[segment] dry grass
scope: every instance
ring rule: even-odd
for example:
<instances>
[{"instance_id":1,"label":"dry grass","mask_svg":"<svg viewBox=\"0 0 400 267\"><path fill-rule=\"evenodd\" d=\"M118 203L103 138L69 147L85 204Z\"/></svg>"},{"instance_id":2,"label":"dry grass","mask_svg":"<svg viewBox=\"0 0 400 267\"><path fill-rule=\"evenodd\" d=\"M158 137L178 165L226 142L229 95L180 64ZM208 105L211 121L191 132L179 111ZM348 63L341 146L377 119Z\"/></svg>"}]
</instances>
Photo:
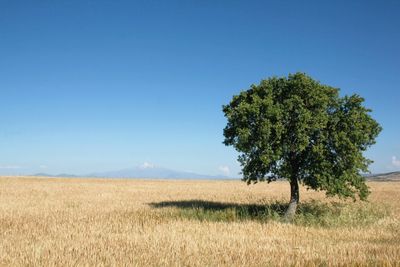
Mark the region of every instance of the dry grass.
<instances>
[{"instance_id":1,"label":"dry grass","mask_svg":"<svg viewBox=\"0 0 400 267\"><path fill-rule=\"evenodd\" d=\"M339 202L335 199L325 200L323 193L301 190L303 209L294 225L279 222L279 201L287 201L289 187L286 182L248 186L240 181L162 181L28 178L2 177L0 181L0 265L64 266L79 265L198 266L288 266L365 265L400 266L400 183L394 182L369 183L373 192L368 203ZM326 214L322 212L325 208L330 211ZM311 202L312 198L322 202Z\"/></svg>"}]
</instances>

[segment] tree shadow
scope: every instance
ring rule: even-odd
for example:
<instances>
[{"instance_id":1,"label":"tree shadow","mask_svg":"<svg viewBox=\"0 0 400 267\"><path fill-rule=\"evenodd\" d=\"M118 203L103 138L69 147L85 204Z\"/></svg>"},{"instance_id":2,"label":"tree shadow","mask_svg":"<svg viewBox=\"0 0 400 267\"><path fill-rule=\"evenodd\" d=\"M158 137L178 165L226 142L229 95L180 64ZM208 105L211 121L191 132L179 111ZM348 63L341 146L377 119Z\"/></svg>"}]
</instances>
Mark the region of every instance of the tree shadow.
<instances>
[{"instance_id":1,"label":"tree shadow","mask_svg":"<svg viewBox=\"0 0 400 267\"><path fill-rule=\"evenodd\" d=\"M176 212L171 214L177 217L189 219L213 221L230 221L253 220L264 222L272 220L281 221L288 206L288 203L281 201L275 201L262 204L250 204L218 202L194 199L195 200L166 201L155 203L149 203L150 206L154 208L174 208ZM316 218L325 216L330 213L334 212L338 210L338 205L330 205L317 201L309 201L311 202L300 203L296 217L301 217Z\"/></svg>"}]
</instances>

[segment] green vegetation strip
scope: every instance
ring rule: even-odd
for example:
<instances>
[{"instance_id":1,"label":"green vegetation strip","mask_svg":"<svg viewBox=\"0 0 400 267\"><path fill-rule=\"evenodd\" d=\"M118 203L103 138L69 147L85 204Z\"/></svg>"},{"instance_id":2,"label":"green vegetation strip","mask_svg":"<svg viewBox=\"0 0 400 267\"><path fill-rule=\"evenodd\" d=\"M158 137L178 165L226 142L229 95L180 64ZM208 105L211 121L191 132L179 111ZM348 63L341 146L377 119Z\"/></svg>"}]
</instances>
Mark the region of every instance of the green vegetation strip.
<instances>
[{"instance_id":1,"label":"green vegetation strip","mask_svg":"<svg viewBox=\"0 0 400 267\"><path fill-rule=\"evenodd\" d=\"M250 220L258 221L264 223L271 221L275 221L284 222L283 216L287 207L286 203L279 201L264 203L263 205L249 204L244 204L222 203L198 200L166 202L152 204L152 206L160 208L165 208L169 207L168 214L175 218L204 221L223 222L232 222ZM299 205L298 211L292 223L296 225L318 227L365 226L370 225L390 215L389 207L382 205L368 202L356 203L338 203L340 202L325 203L318 201L310 201Z\"/></svg>"}]
</instances>

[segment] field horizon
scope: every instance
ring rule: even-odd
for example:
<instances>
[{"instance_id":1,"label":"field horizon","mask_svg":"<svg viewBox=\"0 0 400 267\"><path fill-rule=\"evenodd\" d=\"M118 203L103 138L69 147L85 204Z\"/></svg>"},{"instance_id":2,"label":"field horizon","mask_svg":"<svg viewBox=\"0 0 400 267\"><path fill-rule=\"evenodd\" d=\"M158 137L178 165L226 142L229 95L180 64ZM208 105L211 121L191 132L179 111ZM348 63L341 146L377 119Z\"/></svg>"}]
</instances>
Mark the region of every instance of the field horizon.
<instances>
[{"instance_id":1,"label":"field horizon","mask_svg":"<svg viewBox=\"0 0 400 267\"><path fill-rule=\"evenodd\" d=\"M323 192L308 191L301 187L301 202L296 220L292 223L285 223L280 220L281 212L289 198L289 184L284 181L247 186L244 182L231 180L174 180L100 179L17 177L0 177L0 265L55 265L59 266L84 265L141 265L157 266L161 265L186 266L269 266L319 266L368 265L397 266L400 261L399 221L400 209L399 182L368 182L372 192L368 202L354 202L325 197Z\"/></svg>"}]
</instances>

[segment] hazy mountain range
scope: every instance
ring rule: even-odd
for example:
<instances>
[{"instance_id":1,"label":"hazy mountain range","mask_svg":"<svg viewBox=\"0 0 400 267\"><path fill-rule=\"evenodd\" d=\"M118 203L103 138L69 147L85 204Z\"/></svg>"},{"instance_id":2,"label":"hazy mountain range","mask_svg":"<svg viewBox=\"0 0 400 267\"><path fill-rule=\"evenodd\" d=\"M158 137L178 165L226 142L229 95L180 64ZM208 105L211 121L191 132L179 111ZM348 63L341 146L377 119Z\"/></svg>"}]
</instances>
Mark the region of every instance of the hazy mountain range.
<instances>
[{"instance_id":1,"label":"hazy mountain range","mask_svg":"<svg viewBox=\"0 0 400 267\"><path fill-rule=\"evenodd\" d=\"M46 173L38 173L33 175L36 176L63 177L83 177L106 178L149 178L172 179L228 179L232 177L221 175L215 175L215 176L183 171L179 171L161 167L156 166L148 163L145 163L141 165L136 167L113 171L100 172L96 172L82 175L66 174L65 173L61 174L54 175Z\"/></svg>"},{"instance_id":2,"label":"hazy mountain range","mask_svg":"<svg viewBox=\"0 0 400 267\"><path fill-rule=\"evenodd\" d=\"M145 164L136 167L113 171L102 172L98 172L81 175L77 175L64 173L55 175L46 173L37 173L32 176L61 177L82 177L105 178L143 178L148 179L152 178L167 179L232 179L233 177L226 176L222 175L214 175L216 176L209 175L199 174L191 172L180 171L159 167L149 164ZM384 173L376 174L369 174L365 175L367 180L378 181L400 181L400 170L395 172Z\"/></svg>"},{"instance_id":3,"label":"hazy mountain range","mask_svg":"<svg viewBox=\"0 0 400 267\"><path fill-rule=\"evenodd\" d=\"M392 172L375 174L367 175L366 178L367 180L380 181L400 181L400 171L395 171L397 172Z\"/></svg>"}]
</instances>

